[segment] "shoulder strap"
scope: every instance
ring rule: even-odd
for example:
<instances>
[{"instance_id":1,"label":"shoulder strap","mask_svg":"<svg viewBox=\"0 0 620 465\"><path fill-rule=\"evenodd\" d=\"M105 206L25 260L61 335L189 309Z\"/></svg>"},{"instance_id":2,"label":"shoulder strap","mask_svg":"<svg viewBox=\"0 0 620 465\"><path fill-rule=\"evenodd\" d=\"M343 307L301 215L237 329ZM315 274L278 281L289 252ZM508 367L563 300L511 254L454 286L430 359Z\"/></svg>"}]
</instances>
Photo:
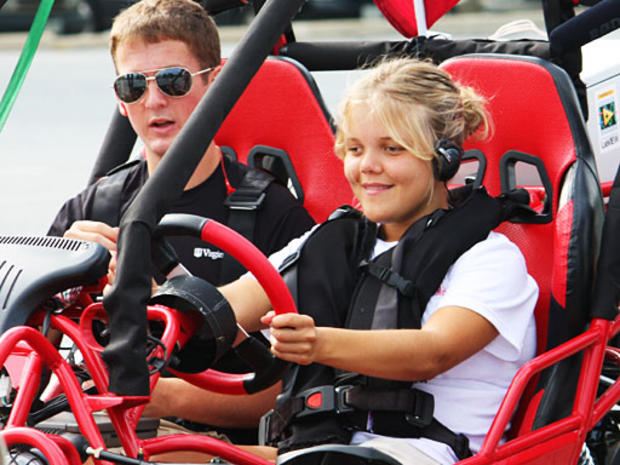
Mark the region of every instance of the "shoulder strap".
<instances>
[{"instance_id":1,"label":"shoulder strap","mask_svg":"<svg viewBox=\"0 0 620 465\"><path fill-rule=\"evenodd\" d=\"M117 226L120 222L121 198L122 191L128 177L131 172L130 168L140 163L140 160L132 160L110 170L107 174L96 183L96 190L93 199L90 215L91 220L105 223L111 226Z\"/></svg>"},{"instance_id":2,"label":"shoulder strap","mask_svg":"<svg viewBox=\"0 0 620 465\"><path fill-rule=\"evenodd\" d=\"M370 254L376 233L376 225L366 220L360 211L348 205L342 205L333 211L326 221L314 227L303 245L284 259L278 270L283 277L295 302L299 307L299 271L297 267L297 263L302 254L302 250L309 247L313 250L312 255L316 256L316 244L318 243L321 250L327 248L334 242L338 243L338 248L342 250L348 248L348 239L356 245L350 247L355 255L351 262L356 264L367 258ZM359 224L354 232L350 228L353 223ZM326 258L329 254L321 257ZM330 259L334 260L333 254Z\"/></svg>"},{"instance_id":3,"label":"shoulder strap","mask_svg":"<svg viewBox=\"0 0 620 465\"><path fill-rule=\"evenodd\" d=\"M359 269L362 276L358 281L351 300L345 326L351 329L391 329L396 327L396 312L392 310L396 308L397 302L393 302L391 308L383 308L379 305L380 295L384 280L389 279L387 275L391 273L390 266L392 259L393 247L369 262L364 258L360 263Z\"/></svg>"},{"instance_id":4,"label":"shoulder strap","mask_svg":"<svg viewBox=\"0 0 620 465\"><path fill-rule=\"evenodd\" d=\"M398 303L398 327L407 328L420 328L422 314L429 300L437 290L450 266L464 253L476 244L486 238L490 232L502 222L518 212L524 211L519 201L506 194L495 198L489 196L484 188L478 188L470 192L469 196L452 210L438 210L414 223L405 233L393 251L391 263L375 261L363 264L363 269L366 274L382 282L379 301ZM366 318L365 328L371 320ZM379 305L376 294L373 300Z\"/></svg>"},{"instance_id":5,"label":"shoulder strap","mask_svg":"<svg viewBox=\"0 0 620 465\"><path fill-rule=\"evenodd\" d=\"M438 215L427 217L423 234L405 234L395 249L391 268L413 283L414 295L399 294L399 323L405 327L413 323L416 327L420 327L421 317L430 298L435 294L448 270L467 250L488 237L489 233L507 218L506 200L503 196L495 198L488 195L484 187L475 189L463 203L448 211L440 210ZM409 311L404 311L406 307L415 309L414 321L409 320Z\"/></svg>"},{"instance_id":6,"label":"shoulder strap","mask_svg":"<svg viewBox=\"0 0 620 465\"><path fill-rule=\"evenodd\" d=\"M254 237L257 213L261 206L266 196L266 191L271 183L275 181L275 177L263 170L255 169L247 169L240 183L233 192L228 195L223 204L229 208L229 212L227 226L236 231L252 242L254 242ZM220 282L225 283L237 277L244 272L244 268L233 258L226 253L221 267L220 276Z\"/></svg>"}]
</instances>

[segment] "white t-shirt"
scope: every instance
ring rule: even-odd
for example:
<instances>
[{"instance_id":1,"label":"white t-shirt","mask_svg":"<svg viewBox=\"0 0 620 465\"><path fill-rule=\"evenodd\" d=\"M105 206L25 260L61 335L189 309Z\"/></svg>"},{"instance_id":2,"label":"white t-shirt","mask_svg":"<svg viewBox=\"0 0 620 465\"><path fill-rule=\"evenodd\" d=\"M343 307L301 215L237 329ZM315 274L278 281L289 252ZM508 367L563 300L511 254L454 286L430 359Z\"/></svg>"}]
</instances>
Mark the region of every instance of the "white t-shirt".
<instances>
[{"instance_id":1,"label":"white t-shirt","mask_svg":"<svg viewBox=\"0 0 620 465\"><path fill-rule=\"evenodd\" d=\"M417 388L433 394L435 401L434 417L453 431L464 434L470 439L470 447L474 452L479 449L513 377L520 366L535 355L536 337L534 309L538 296L538 286L532 277L528 275L524 259L518 247L502 234L491 232L487 239L476 244L459 258L448 270L436 294L429 300L422 319L422 325L440 308L451 306L465 307L479 314L489 321L498 331L498 336L482 350L453 368L426 382L416 383ZM452 464L458 460L450 447L442 443L422 438L405 440L442 464ZM270 261L278 267L286 257L299 248L307 238L308 234L292 241L286 248L270 257ZM377 436L371 433L358 432L353 435L351 443L356 444ZM396 244L377 240L375 247L375 256Z\"/></svg>"}]
</instances>

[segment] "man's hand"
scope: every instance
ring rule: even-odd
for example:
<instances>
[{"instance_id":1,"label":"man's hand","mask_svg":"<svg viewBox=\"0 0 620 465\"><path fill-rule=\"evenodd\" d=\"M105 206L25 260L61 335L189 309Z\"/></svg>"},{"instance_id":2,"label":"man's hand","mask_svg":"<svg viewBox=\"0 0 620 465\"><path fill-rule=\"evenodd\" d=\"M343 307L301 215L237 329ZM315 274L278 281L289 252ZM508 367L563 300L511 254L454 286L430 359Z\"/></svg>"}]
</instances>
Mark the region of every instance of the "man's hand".
<instances>
[{"instance_id":1,"label":"man's hand","mask_svg":"<svg viewBox=\"0 0 620 465\"><path fill-rule=\"evenodd\" d=\"M64 237L89 241L96 242L102 245L111 252L116 252L116 245L118 237L119 229L118 227L112 227L104 223L95 221L83 220L74 222L68 230L64 233Z\"/></svg>"},{"instance_id":2,"label":"man's hand","mask_svg":"<svg viewBox=\"0 0 620 465\"><path fill-rule=\"evenodd\" d=\"M111 257L107 276L108 282L108 286L114 282L114 277L116 268L117 258L116 254L119 229L118 227L113 227L101 222L86 220L74 222L68 230L64 233L64 237L74 239L96 242L100 244L110 251Z\"/></svg>"}]
</instances>

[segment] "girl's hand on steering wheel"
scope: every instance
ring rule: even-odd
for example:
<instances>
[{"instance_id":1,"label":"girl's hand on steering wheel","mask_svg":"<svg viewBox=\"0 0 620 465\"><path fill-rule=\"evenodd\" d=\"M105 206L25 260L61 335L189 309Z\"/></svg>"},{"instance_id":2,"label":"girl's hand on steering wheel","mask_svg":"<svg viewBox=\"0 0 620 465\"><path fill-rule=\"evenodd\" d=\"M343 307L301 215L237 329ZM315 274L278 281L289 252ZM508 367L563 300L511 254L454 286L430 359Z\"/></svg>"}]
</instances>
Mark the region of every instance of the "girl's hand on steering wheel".
<instances>
[{"instance_id":1,"label":"girl's hand on steering wheel","mask_svg":"<svg viewBox=\"0 0 620 465\"><path fill-rule=\"evenodd\" d=\"M266 325L269 325L271 348L272 353L279 358L302 365L307 365L316 361L320 341L313 318L307 315L291 313L276 315L272 310L261 318L261 322Z\"/></svg>"}]
</instances>

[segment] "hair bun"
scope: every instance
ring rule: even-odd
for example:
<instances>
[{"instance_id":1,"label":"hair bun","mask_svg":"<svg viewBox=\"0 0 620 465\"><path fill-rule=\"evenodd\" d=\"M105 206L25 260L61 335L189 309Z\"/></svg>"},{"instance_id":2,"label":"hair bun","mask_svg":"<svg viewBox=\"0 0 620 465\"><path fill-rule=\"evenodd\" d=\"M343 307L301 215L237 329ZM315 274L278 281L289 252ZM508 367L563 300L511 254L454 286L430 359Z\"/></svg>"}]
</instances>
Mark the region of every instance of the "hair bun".
<instances>
[{"instance_id":1,"label":"hair bun","mask_svg":"<svg viewBox=\"0 0 620 465\"><path fill-rule=\"evenodd\" d=\"M463 108L463 112L464 128L463 127L464 138L468 137L476 131L481 125L485 124L485 132L489 131L486 127L487 120L485 112L485 99L476 93L474 89L468 86L459 86L459 92Z\"/></svg>"}]
</instances>

